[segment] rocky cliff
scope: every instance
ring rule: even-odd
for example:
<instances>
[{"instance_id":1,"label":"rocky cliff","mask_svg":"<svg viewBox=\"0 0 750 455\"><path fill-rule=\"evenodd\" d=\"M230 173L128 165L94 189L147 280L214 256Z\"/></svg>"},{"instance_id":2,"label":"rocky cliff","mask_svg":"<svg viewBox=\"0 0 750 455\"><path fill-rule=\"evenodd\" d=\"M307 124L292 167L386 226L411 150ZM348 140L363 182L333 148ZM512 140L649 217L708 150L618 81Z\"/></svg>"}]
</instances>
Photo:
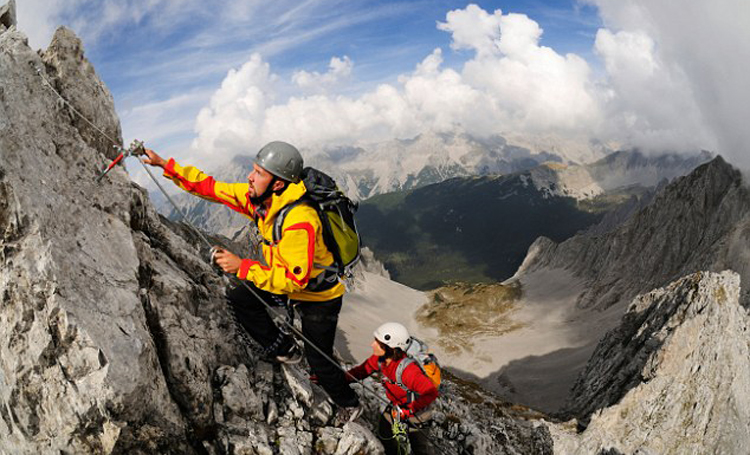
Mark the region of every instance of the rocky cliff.
<instances>
[{"instance_id":1,"label":"rocky cliff","mask_svg":"<svg viewBox=\"0 0 750 455\"><path fill-rule=\"evenodd\" d=\"M2 27L1 32L11 27L16 25L15 6L15 0L10 0L0 7L0 27Z\"/></svg>"},{"instance_id":2,"label":"rocky cliff","mask_svg":"<svg viewBox=\"0 0 750 455\"><path fill-rule=\"evenodd\" d=\"M119 166L98 184L94 179L115 153L107 136L119 143L120 127L110 94L84 56L81 43L68 29L58 29L49 48L41 54L32 51L8 18L15 18L12 1L0 28L0 334L0 454L70 453L329 454L379 453L382 449L370 431L380 402L366 395L366 418L341 428L328 426L332 411L304 369L281 367L260 360L242 339L225 308L224 291L227 282L206 263L194 236L159 217L143 189L131 183L125 171ZM435 406L438 416L430 437L446 453L551 453L551 442L547 429L514 419L491 397L473 392L447 381L445 397ZM90 125L45 86L41 75L96 127Z\"/></svg>"},{"instance_id":3,"label":"rocky cliff","mask_svg":"<svg viewBox=\"0 0 750 455\"><path fill-rule=\"evenodd\" d=\"M555 452L567 454L589 453L660 454L704 453L727 454L746 453L750 443L750 343L748 337L748 313L739 303L740 277L732 271L718 273L699 272L637 297L621 320L621 324L602 339L574 387L567 408L588 427L578 435L554 426Z\"/></svg>"},{"instance_id":4,"label":"rocky cliff","mask_svg":"<svg viewBox=\"0 0 750 455\"><path fill-rule=\"evenodd\" d=\"M601 233L594 232L578 235L558 244L541 237L529 248L529 252L517 275L521 275L545 268L559 268L568 270L585 282L586 289L579 298L579 307L604 309L618 303L625 304L637 294L658 287L687 274L701 270L719 271L729 268L736 271L746 280L750 280L750 271L747 260L750 256L750 192L743 183L741 173L719 156L668 185L647 206L630 217L621 227ZM743 303L747 291L743 291Z\"/></svg>"},{"instance_id":5,"label":"rocky cliff","mask_svg":"<svg viewBox=\"0 0 750 455\"><path fill-rule=\"evenodd\" d=\"M39 55L27 46L25 35L11 30L0 35L0 232L2 308L0 312L0 364L2 368L0 394L0 442L8 452L29 453L45 448L80 453L106 452L135 447L171 447L177 451L193 452L195 442L214 432L212 375L218 366L239 359L221 297L221 279L202 261L194 248L162 224L143 191L129 182L124 172L116 170L99 186L93 180L114 152L110 142L61 103L37 73L37 69L84 115L96 121L98 129L119 141L120 128L109 93L84 57L80 41L67 29L59 29L47 51Z\"/></svg>"}]
</instances>

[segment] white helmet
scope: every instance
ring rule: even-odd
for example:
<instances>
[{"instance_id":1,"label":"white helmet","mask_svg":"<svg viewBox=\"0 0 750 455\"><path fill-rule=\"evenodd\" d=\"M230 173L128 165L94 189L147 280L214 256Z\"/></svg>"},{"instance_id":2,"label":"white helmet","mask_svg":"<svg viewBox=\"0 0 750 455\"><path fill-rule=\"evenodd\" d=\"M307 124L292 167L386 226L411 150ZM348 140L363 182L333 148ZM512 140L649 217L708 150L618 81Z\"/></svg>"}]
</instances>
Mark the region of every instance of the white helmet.
<instances>
[{"instance_id":1,"label":"white helmet","mask_svg":"<svg viewBox=\"0 0 750 455\"><path fill-rule=\"evenodd\" d=\"M382 343L392 348L399 348L405 351L409 345L410 337L407 329L402 324L394 322L389 322L382 325L375 330L374 335L375 338Z\"/></svg>"}]
</instances>

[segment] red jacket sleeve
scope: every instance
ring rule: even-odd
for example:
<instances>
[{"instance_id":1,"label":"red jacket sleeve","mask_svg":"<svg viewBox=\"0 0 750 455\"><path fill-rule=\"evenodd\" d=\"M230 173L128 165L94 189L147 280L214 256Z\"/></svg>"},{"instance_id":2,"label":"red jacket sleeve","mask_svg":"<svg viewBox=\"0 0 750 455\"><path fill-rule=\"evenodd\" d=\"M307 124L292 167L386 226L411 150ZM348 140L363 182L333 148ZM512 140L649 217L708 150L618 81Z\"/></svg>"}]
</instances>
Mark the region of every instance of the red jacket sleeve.
<instances>
[{"instance_id":1,"label":"red jacket sleeve","mask_svg":"<svg viewBox=\"0 0 750 455\"><path fill-rule=\"evenodd\" d=\"M366 378L379 369L378 360L377 356L373 355L362 363L361 365L352 368L347 372L346 377L347 381L352 382Z\"/></svg>"},{"instance_id":2,"label":"red jacket sleeve","mask_svg":"<svg viewBox=\"0 0 750 455\"><path fill-rule=\"evenodd\" d=\"M419 366L414 363L406 367L402 375L402 382L409 390L415 392L416 396L415 400L408 406L409 410L415 413L431 404L438 397L438 391L433 382L427 377Z\"/></svg>"},{"instance_id":3,"label":"red jacket sleeve","mask_svg":"<svg viewBox=\"0 0 750 455\"><path fill-rule=\"evenodd\" d=\"M175 159L171 157L165 166L163 175L171 180L180 188L192 194L212 202L221 203L238 212L252 217L254 209L247 196L249 183L228 183L216 181L213 177L207 175L195 167L189 166L183 167L176 163Z\"/></svg>"}]
</instances>

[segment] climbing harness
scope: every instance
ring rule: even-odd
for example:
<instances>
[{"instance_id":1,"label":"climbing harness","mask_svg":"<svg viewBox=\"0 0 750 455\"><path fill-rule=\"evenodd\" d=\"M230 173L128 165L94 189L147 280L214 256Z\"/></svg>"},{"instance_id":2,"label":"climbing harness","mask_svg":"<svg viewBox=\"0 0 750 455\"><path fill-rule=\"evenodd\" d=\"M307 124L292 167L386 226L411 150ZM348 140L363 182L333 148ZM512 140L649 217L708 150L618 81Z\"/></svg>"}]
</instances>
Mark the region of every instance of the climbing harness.
<instances>
[{"instance_id":1,"label":"climbing harness","mask_svg":"<svg viewBox=\"0 0 750 455\"><path fill-rule=\"evenodd\" d=\"M143 141L134 140L127 149L122 148L118 142L104 132L73 106L48 80L44 75L41 68L36 67L30 63L43 82L59 99L65 105L74 113L112 143L114 148L119 151L118 155L102 172L96 179L98 183L115 166L126 157L143 155L145 151ZM288 329L288 333L293 334L315 350L325 359L344 373L346 377L350 378L357 382L363 389L388 406L392 406L390 402L361 380L351 377L346 369L333 359L295 327L293 323L293 308L287 304L288 317L281 319L282 324ZM161 192L167 199L187 226L191 228L210 249L212 264L216 249L204 234L192 224L185 213L181 210L141 159L137 159ZM274 312L272 305L267 302L250 286L244 281L240 281L269 311ZM446 452L431 441L430 442L441 454ZM419 427L416 431L422 431ZM405 422L402 427L406 428ZM408 444L408 434L406 440Z\"/></svg>"},{"instance_id":2,"label":"climbing harness","mask_svg":"<svg viewBox=\"0 0 750 455\"><path fill-rule=\"evenodd\" d=\"M405 422L401 422L401 412L400 407L396 406L391 409L392 423L391 430L398 448L398 455L409 455L412 453L408 434L408 428Z\"/></svg>"}]
</instances>

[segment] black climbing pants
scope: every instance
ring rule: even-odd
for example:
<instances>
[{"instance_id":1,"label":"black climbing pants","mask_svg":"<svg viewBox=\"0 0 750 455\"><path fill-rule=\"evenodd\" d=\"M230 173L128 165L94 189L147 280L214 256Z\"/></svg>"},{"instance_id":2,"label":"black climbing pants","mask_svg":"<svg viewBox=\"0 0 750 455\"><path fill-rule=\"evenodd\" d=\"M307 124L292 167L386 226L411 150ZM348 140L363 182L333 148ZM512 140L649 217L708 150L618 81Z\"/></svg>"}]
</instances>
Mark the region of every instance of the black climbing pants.
<instances>
[{"instance_id":1,"label":"black climbing pants","mask_svg":"<svg viewBox=\"0 0 750 455\"><path fill-rule=\"evenodd\" d=\"M266 351L268 355L273 356L289 347L292 340L281 332L274 323L266 307L242 283L228 290L227 297L230 308L234 313L237 320L253 339L257 341ZM338 318L343 299L339 297L328 301L314 302L290 301L301 315L302 331L304 336L318 347L333 360L333 348ZM334 365L312 346L305 342L305 354L312 371L318 378L318 382L336 404L343 407L357 406L359 402L358 397L348 384L341 369ZM279 304L279 298L287 299L258 289L248 282L249 286L270 305Z\"/></svg>"},{"instance_id":2,"label":"black climbing pants","mask_svg":"<svg viewBox=\"0 0 750 455\"><path fill-rule=\"evenodd\" d=\"M392 422L389 415L385 414L390 412L390 407L385 413L381 414L378 424L377 435L384 447L386 455L399 455L404 452L399 450L397 442L392 433ZM425 429L418 429L410 425L408 432L408 436L411 449L411 454L416 455L435 455L435 451L433 445L429 440Z\"/></svg>"}]
</instances>

